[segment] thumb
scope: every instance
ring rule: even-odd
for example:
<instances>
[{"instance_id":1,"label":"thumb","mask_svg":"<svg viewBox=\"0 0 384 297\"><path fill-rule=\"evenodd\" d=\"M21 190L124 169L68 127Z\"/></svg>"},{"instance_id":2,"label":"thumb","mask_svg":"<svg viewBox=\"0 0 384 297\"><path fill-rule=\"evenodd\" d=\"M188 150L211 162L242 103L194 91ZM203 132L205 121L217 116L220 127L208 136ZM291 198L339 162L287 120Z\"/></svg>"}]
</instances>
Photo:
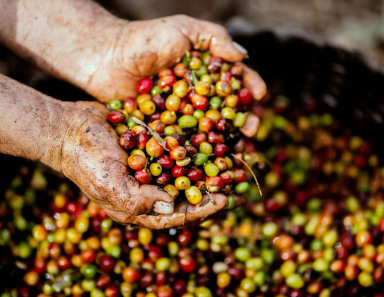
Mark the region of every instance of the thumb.
<instances>
[{"instance_id":1,"label":"thumb","mask_svg":"<svg viewBox=\"0 0 384 297\"><path fill-rule=\"evenodd\" d=\"M267 88L266 84L264 81L257 72L247 66L243 64L242 65L244 66L243 79L244 85L251 93L253 98L258 101L264 98L265 94L266 94Z\"/></svg>"}]
</instances>

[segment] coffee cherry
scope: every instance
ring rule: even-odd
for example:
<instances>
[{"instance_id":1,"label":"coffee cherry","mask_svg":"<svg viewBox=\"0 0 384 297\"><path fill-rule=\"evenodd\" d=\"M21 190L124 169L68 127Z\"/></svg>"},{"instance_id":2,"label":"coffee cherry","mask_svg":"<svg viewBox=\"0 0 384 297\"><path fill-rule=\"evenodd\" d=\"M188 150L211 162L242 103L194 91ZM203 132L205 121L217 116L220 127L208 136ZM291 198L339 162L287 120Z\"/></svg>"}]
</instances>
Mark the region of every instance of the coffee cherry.
<instances>
[{"instance_id":1,"label":"coffee cherry","mask_svg":"<svg viewBox=\"0 0 384 297\"><path fill-rule=\"evenodd\" d=\"M228 130L229 126L226 120L224 119L219 119L215 124L216 128L220 131L224 131Z\"/></svg>"},{"instance_id":2,"label":"coffee cherry","mask_svg":"<svg viewBox=\"0 0 384 297\"><path fill-rule=\"evenodd\" d=\"M166 89L168 86L168 88L172 88L174 84L175 84L177 80L175 76L173 75L168 75L170 76L165 76L159 79L158 84L161 87L159 88Z\"/></svg>"},{"instance_id":3,"label":"coffee cherry","mask_svg":"<svg viewBox=\"0 0 384 297\"><path fill-rule=\"evenodd\" d=\"M187 174L188 178L193 182L196 182L202 179L204 174L203 170L201 168L197 167L190 168Z\"/></svg>"},{"instance_id":4,"label":"coffee cherry","mask_svg":"<svg viewBox=\"0 0 384 297\"><path fill-rule=\"evenodd\" d=\"M189 68L195 70L200 68L201 64L202 63L200 59L196 57L192 57L189 63Z\"/></svg>"},{"instance_id":5,"label":"coffee cherry","mask_svg":"<svg viewBox=\"0 0 384 297\"><path fill-rule=\"evenodd\" d=\"M211 119L213 122L214 123L215 123L222 117L220 112L216 110L208 110L205 115L206 117Z\"/></svg>"},{"instance_id":6,"label":"coffee cherry","mask_svg":"<svg viewBox=\"0 0 384 297\"><path fill-rule=\"evenodd\" d=\"M177 140L180 146L184 146L186 140L184 139L186 138L178 134L174 134L170 136L174 137ZM180 131L176 132L178 133L182 132ZM178 127L176 126L174 125L174 127Z\"/></svg>"},{"instance_id":7,"label":"coffee cherry","mask_svg":"<svg viewBox=\"0 0 384 297\"><path fill-rule=\"evenodd\" d=\"M176 147L174 147L170 152L170 157L174 160L181 160L185 158L186 156L186 151L184 147L178 146Z\"/></svg>"},{"instance_id":8,"label":"coffee cherry","mask_svg":"<svg viewBox=\"0 0 384 297\"><path fill-rule=\"evenodd\" d=\"M136 137L132 131L128 131L126 132L120 136L120 146L124 149L128 150L133 148L136 144Z\"/></svg>"},{"instance_id":9,"label":"coffee cherry","mask_svg":"<svg viewBox=\"0 0 384 297\"><path fill-rule=\"evenodd\" d=\"M175 112L179 110L181 102L180 98L174 95L170 95L166 100L165 103L165 107L166 105L167 110L173 111Z\"/></svg>"},{"instance_id":10,"label":"coffee cherry","mask_svg":"<svg viewBox=\"0 0 384 297\"><path fill-rule=\"evenodd\" d=\"M153 81L151 79L147 78L143 78L138 82L136 87L137 91L139 94L148 93L150 92L153 85Z\"/></svg>"},{"instance_id":11,"label":"coffee cherry","mask_svg":"<svg viewBox=\"0 0 384 297\"><path fill-rule=\"evenodd\" d=\"M221 177L215 176L211 177L209 177L206 182L206 187L209 192L218 192L222 187L223 189L224 183Z\"/></svg>"},{"instance_id":12,"label":"coffee cherry","mask_svg":"<svg viewBox=\"0 0 384 297\"><path fill-rule=\"evenodd\" d=\"M231 78L232 78L232 74L230 72L226 71L222 71L220 74L220 81L223 81L230 82Z\"/></svg>"},{"instance_id":13,"label":"coffee cherry","mask_svg":"<svg viewBox=\"0 0 384 297\"><path fill-rule=\"evenodd\" d=\"M214 123L213 122L210 118L206 117L205 117L199 120L199 129L204 132L207 132L212 129Z\"/></svg>"},{"instance_id":14,"label":"coffee cherry","mask_svg":"<svg viewBox=\"0 0 384 297\"><path fill-rule=\"evenodd\" d=\"M160 186L164 186L168 184L170 180L171 176L171 174L167 171L165 171L161 173L156 179L156 184Z\"/></svg>"},{"instance_id":15,"label":"coffee cherry","mask_svg":"<svg viewBox=\"0 0 384 297\"><path fill-rule=\"evenodd\" d=\"M146 170L145 171L141 170L135 172L135 178L139 183L144 184L149 184L152 180L152 176L150 172Z\"/></svg>"},{"instance_id":16,"label":"coffee cherry","mask_svg":"<svg viewBox=\"0 0 384 297\"><path fill-rule=\"evenodd\" d=\"M193 115L194 111L194 109L193 105L188 103L189 104L184 105L184 106L181 111L182 114L185 115Z\"/></svg>"},{"instance_id":17,"label":"coffee cherry","mask_svg":"<svg viewBox=\"0 0 384 297\"><path fill-rule=\"evenodd\" d=\"M222 157L229 151L228 147L225 144L219 143L217 145L216 143L213 153L218 157Z\"/></svg>"},{"instance_id":18,"label":"coffee cherry","mask_svg":"<svg viewBox=\"0 0 384 297\"><path fill-rule=\"evenodd\" d=\"M126 118L126 117L123 112L119 111L114 111L110 113L107 118L108 121L113 124L120 124L125 122Z\"/></svg>"},{"instance_id":19,"label":"coffee cherry","mask_svg":"<svg viewBox=\"0 0 384 297\"><path fill-rule=\"evenodd\" d=\"M175 187L179 190L185 190L189 188L191 184L190 180L186 176L183 176L176 178L175 183Z\"/></svg>"},{"instance_id":20,"label":"coffee cherry","mask_svg":"<svg viewBox=\"0 0 384 297\"><path fill-rule=\"evenodd\" d=\"M210 131L206 134L208 134L208 141L209 143L213 143L220 144L225 142L225 139L223 135L219 133L212 131Z\"/></svg>"},{"instance_id":21,"label":"coffee cherry","mask_svg":"<svg viewBox=\"0 0 384 297\"><path fill-rule=\"evenodd\" d=\"M219 168L214 164L212 163L208 163L210 164L207 164L204 168L205 173L210 177L217 176L219 172Z\"/></svg>"},{"instance_id":22,"label":"coffee cherry","mask_svg":"<svg viewBox=\"0 0 384 297\"><path fill-rule=\"evenodd\" d=\"M252 99L252 96L248 89L244 88L240 90L239 89L238 95L237 93L239 100L239 104L243 106L249 105Z\"/></svg>"},{"instance_id":23,"label":"coffee cherry","mask_svg":"<svg viewBox=\"0 0 384 297\"><path fill-rule=\"evenodd\" d=\"M136 145L137 149L142 150L144 150L148 141L148 135L146 131L141 131L137 136L137 143Z\"/></svg>"},{"instance_id":24,"label":"coffee cherry","mask_svg":"<svg viewBox=\"0 0 384 297\"><path fill-rule=\"evenodd\" d=\"M149 156L154 157L158 157L162 155L164 151L164 149L163 147L159 145L154 137L153 137L147 142L146 147L146 151Z\"/></svg>"},{"instance_id":25,"label":"coffee cherry","mask_svg":"<svg viewBox=\"0 0 384 297\"><path fill-rule=\"evenodd\" d=\"M195 186L191 186L185 191L185 195L190 204L197 204L201 202L202 198L202 194L200 190Z\"/></svg>"},{"instance_id":26,"label":"coffee cherry","mask_svg":"<svg viewBox=\"0 0 384 297\"><path fill-rule=\"evenodd\" d=\"M186 96L188 91L188 85L185 80L179 80L174 84L173 89L174 94L180 98L182 98Z\"/></svg>"},{"instance_id":27,"label":"coffee cherry","mask_svg":"<svg viewBox=\"0 0 384 297\"><path fill-rule=\"evenodd\" d=\"M159 176L162 172L162 166L158 163L152 163L150 166L150 171L153 176Z\"/></svg>"},{"instance_id":28,"label":"coffee cherry","mask_svg":"<svg viewBox=\"0 0 384 297\"><path fill-rule=\"evenodd\" d=\"M181 268L184 272L190 273L194 271L196 268L196 264L194 260L190 256L186 256L181 258L180 259L179 264Z\"/></svg>"},{"instance_id":29,"label":"coffee cherry","mask_svg":"<svg viewBox=\"0 0 384 297\"><path fill-rule=\"evenodd\" d=\"M216 87L216 92L219 96L223 96L224 97L230 95L232 91L232 87L230 83L225 81L218 81L216 84L215 89Z\"/></svg>"},{"instance_id":30,"label":"coffee cherry","mask_svg":"<svg viewBox=\"0 0 384 297\"><path fill-rule=\"evenodd\" d=\"M171 150L176 147L180 145L179 144L177 140L173 137L172 136L168 136L163 139L166 141L166 148L170 150Z\"/></svg>"},{"instance_id":31,"label":"coffee cherry","mask_svg":"<svg viewBox=\"0 0 384 297\"><path fill-rule=\"evenodd\" d=\"M166 125L170 125L176 122L177 118L177 116L175 112L173 111L165 110L161 115L160 120Z\"/></svg>"},{"instance_id":32,"label":"coffee cherry","mask_svg":"<svg viewBox=\"0 0 384 297\"><path fill-rule=\"evenodd\" d=\"M193 107L199 110L204 110L208 107L209 103L208 99L204 96L203 95L195 94L192 98L191 100Z\"/></svg>"},{"instance_id":33,"label":"coffee cherry","mask_svg":"<svg viewBox=\"0 0 384 297\"><path fill-rule=\"evenodd\" d=\"M227 164L224 158L220 157L217 157L214 162L214 164L218 167L220 171L223 171L227 169Z\"/></svg>"},{"instance_id":34,"label":"coffee cherry","mask_svg":"<svg viewBox=\"0 0 384 297\"><path fill-rule=\"evenodd\" d=\"M172 168L172 175L176 178L187 175L187 170L183 167L176 165Z\"/></svg>"},{"instance_id":35,"label":"coffee cherry","mask_svg":"<svg viewBox=\"0 0 384 297\"><path fill-rule=\"evenodd\" d=\"M131 131L135 134L133 135L138 136L139 133L142 132L146 132L146 128L143 127L139 125L134 126L131 130ZM128 128L125 132L124 130L124 134L127 130L128 132Z\"/></svg>"},{"instance_id":36,"label":"coffee cherry","mask_svg":"<svg viewBox=\"0 0 384 297\"><path fill-rule=\"evenodd\" d=\"M158 111L157 111L152 114L148 116L148 118L149 122L153 122L161 119L161 113Z\"/></svg>"},{"instance_id":37,"label":"coffee cherry","mask_svg":"<svg viewBox=\"0 0 384 297\"><path fill-rule=\"evenodd\" d=\"M240 182L245 182L247 178L245 171L243 169L235 168L233 171L235 176L234 179L234 183L237 184L242 183Z\"/></svg>"},{"instance_id":38,"label":"coffee cherry","mask_svg":"<svg viewBox=\"0 0 384 297\"><path fill-rule=\"evenodd\" d=\"M186 156L192 158L192 159L196 156L197 152L197 150L194 146L190 145L185 145L184 147L186 151Z\"/></svg>"},{"instance_id":39,"label":"coffee cherry","mask_svg":"<svg viewBox=\"0 0 384 297\"><path fill-rule=\"evenodd\" d=\"M221 58L217 57L211 57L208 64L208 71L211 73L215 73L219 71L222 65L223 61Z\"/></svg>"},{"instance_id":40,"label":"coffee cherry","mask_svg":"<svg viewBox=\"0 0 384 297\"><path fill-rule=\"evenodd\" d=\"M179 193L178 189L174 186L169 184L165 186L164 189L174 200L178 197Z\"/></svg>"},{"instance_id":41,"label":"coffee cherry","mask_svg":"<svg viewBox=\"0 0 384 297\"><path fill-rule=\"evenodd\" d=\"M145 101L139 104L139 108L141 112L145 115L152 115L156 110L156 106L154 102L150 100L146 101Z\"/></svg>"},{"instance_id":42,"label":"coffee cherry","mask_svg":"<svg viewBox=\"0 0 384 297\"><path fill-rule=\"evenodd\" d=\"M166 68L162 70L158 73L159 78L166 77L166 76L170 76L174 75L174 73L170 68Z\"/></svg>"},{"instance_id":43,"label":"coffee cherry","mask_svg":"<svg viewBox=\"0 0 384 297\"><path fill-rule=\"evenodd\" d=\"M240 64L236 64L234 65L230 68L230 72L233 76L237 76L237 77L242 75L243 74L244 66Z\"/></svg>"},{"instance_id":44,"label":"coffee cherry","mask_svg":"<svg viewBox=\"0 0 384 297\"><path fill-rule=\"evenodd\" d=\"M100 268L105 271L111 271L113 268L115 264L115 262L112 257L111 257L107 255L104 255L100 257L99 262Z\"/></svg>"},{"instance_id":45,"label":"coffee cherry","mask_svg":"<svg viewBox=\"0 0 384 297\"><path fill-rule=\"evenodd\" d=\"M139 155L133 155L128 158L128 163L129 167L133 169L134 170L139 170L143 169L146 165L146 159Z\"/></svg>"},{"instance_id":46,"label":"coffee cherry","mask_svg":"<svg viewBox=\"0 0 384 297\"><path fill-rule=\"evenodd\" d=\"M173 70L176 76L182 78L183 78L187 69L185 65L183 64L185 63L180 63L176 64L176 65Z\"/></svg>"},{"instance_id":47,"label":"coffee cherry","mask_svg":"<svg viewBox=\"0 0 384 297\"><path fill-rule=\"evenodd\" d=\"M202 95L207 95L209 93L211 84L207 82L201 81L199 81L195 86L195 90L197 94Z\"/></svg>"},{"instance_id":48,"label":"coffee cherry","mask_svg":"<svg viewBox=\"0 0 384 297\"><path fill-rule=\"evenodd\" d=\"M229 172L225 172L221 174L220 177L223 181L224 186L229 185L232 181L232 177L227 173Z\"/></svg>"},{"instance_id":49,"label":"coffee cherry","mask_svg":"<svg viewBox=\"0 0 384 297\"><path fill-rule=\"evenodd\" d=\"M156 104L157 108L161 110L165 110L166 106L165 108L165 102L166 100L159 94L155 95L152 99L152 101Z\"/></svg>"},{"instance_id":50,"label":"coffee cherry","mask_svg":"<svg viewBox=\"0 0 384 297\"><path fill-rule=\"evenodd\" d=\"M157 132L157 133L162 134L164 130L165 126L165 124L160 120L156 120L152 122L148 125L148 126Z\"/></svg>"},{"instance_id":51,"label":"coffee cherry","mask_svg":"<svg viewBox=\"0 0 384 297\"><path fill-rule=\"evenodd\" d=\"M162 155L157 159L157 163L159 163L162 167L163 169L167 170L173 167L174 163L174 162L170 156L168 155Z\"/></svg>"},{"instance_id":52,"label":"coffee cherry","mask_svg":"<svg viewBox=\"0 0 384 297\"><path fill-rule=\"evenodd\" d=\"M206 141L207 137L206 138L206 134L202 133L199 133L194 136L193 136L191 141L194 147L199 147L201 143Z\"/></svg>"},{"instance_id":53,"label":"coffee cherry","mask_svg":"<svg viewBox=\"0 0 384 297\"><path fill-rule=\"evenodd\" d=\"M224 101L225 105L226 106L230 108L233 108L237 106L238 102L239 101L238 96L234 95L230 95L226 96Z\"/></svg>"}]
</instances>

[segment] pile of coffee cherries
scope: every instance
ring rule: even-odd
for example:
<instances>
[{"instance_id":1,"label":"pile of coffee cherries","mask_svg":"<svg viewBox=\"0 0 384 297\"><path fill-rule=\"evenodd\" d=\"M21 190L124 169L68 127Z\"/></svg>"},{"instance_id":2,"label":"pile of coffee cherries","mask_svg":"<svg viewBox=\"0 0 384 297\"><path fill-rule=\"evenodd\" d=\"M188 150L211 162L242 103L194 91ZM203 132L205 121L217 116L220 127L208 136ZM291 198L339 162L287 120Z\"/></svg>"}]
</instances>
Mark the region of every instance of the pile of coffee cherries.
<instances>
[{"instance_id":1,"label":"pile of coffee cherries","mask_svg":"<svg viewBox=\"0 0 384 297\"><path fill-rule=\"evenodd\" d=\"M120 138L120 146L129 153L128 164L136 180L142 184L155 184L162 187L175 199L182 193L191 204L200 203L206 191L211 193L220 192L229 196L229 202L233 204L233 197L229 195L232 191L243 195L249 188L241 159L246 158L252 165L256 161L252 155L245 156L241 154L233 158L230 153L234 146L240 139L239 129L244 126L246 119L246 110L252 98L248 89L242 87L243 65L237 64L232 65L206 52L193 51L187 53L181 62L172 69L164 69L155 77L141 79L137 85L138 97L134 98L129 97L122 100L111 100L108 105L111 111L107 120L113 125Z\"/></svg>"},{"instance_id":2,"label":"pile of coffee cherries","mask_svg":"<svg viewBox=\"0 0 384 297\"><path fill-rule=\"evenodd\" d=\"M384 167L379 167L379 159L367 141L356 135L330 114L322 110L310 96L305 95L302 103L298 98L294 104L285 96L269 96L263 106L253 102L252 111L262 119L260 129L253 143L247 144L247 151L257 148L258 161L267 161L271 165L256 169L265 173L265 177L260 176L263 195L262 200L255 184L250 186L246 205L189 229L153 231L146 228L133 229L113 222L104 212L62 180L32 167L29 162L8 185L0 201L0 297L26 296L76 296L195 297L276 296L297 297L364 296L384 297Z\"/></svg>"}]
</instances>

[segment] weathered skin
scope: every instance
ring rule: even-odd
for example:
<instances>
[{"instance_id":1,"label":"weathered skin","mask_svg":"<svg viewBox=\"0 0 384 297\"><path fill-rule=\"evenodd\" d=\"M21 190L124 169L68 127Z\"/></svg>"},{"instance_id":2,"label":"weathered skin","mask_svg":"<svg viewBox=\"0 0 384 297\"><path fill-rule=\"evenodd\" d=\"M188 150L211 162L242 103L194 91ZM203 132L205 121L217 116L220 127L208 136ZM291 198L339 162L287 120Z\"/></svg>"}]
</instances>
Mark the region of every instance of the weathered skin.
<instances>
[{"instance_id":1,"label":"weathered skin","mask_svg":"<svg viewBox=\"0 0 384 297\"><path fill-rule=\"evenodd\" d=\"M123 98L136 95L135 87L138 80L144 76L154 75L164 68L175 64L191 46L200 43L199 48L203 50L209 49L213 54L232 62L242 61L247 52L233 43L225 30L218 25L184 16L176 16L141 22L129 22L115 17L92 1L86 0L0 0L0 42L48 73L76 85L104 103L113 98ZM42 162L62 173L77 184L84 194L106 210L111 217L120 222L136 224L156 228L178 227L199 221L227 206L229 200L222 194L213 195L217 205L209 203L202 207L189 205L185 202L175 206L175 213L171 215L148 216L155 201L174 202L169 195L155 186L147 185L139 186L129 174L127 167L127 153L118 145L118 138L112 127L106 122L107 109L98 102L61 102L0 75L0 152ZM257 73L246 67L244 83L258 101L265 95L266 85ZM247 120L243 133L250 135L257 132ZM236 206L243 201L243 197L236 197ZM185 217L179 215L187 209Z\"/></svg>"}]
</instances>

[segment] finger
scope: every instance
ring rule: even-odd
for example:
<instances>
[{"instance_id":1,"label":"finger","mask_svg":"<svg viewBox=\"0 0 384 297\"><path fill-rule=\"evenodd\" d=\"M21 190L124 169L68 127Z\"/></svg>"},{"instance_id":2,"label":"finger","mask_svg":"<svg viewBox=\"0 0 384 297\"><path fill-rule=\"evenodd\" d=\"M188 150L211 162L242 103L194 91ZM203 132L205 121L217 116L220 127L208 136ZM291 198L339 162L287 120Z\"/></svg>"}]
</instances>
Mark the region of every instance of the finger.
<instances>
[{"instance_id":1,"label":"finger","mask_svg":"<svg viewBox=\"0 0 384 297\"><path fill-rule=\"evenodd\" d=\"M220 57L227 61L232 62L237 62L242 60L246 57L247 53L246 49L234 42L226 30L222 26L212 23L204 21L200 21L200 33L199 38L201 39L196 41L197 43L202 40L204 40L202 50L209 50L212 54L212 55Z\"/></svg>"},{"instance_id":2,"label":"finger","mask_svg":"<svg viewBox=\"0 0 384 297\"><path fill-rule=\"evenodd\" d=\"M237 62L243 60L247 54L246 50L238 44L233 42L229 34L222 26L206 21L197 20L193 18L185 16L175 16L179 23L181 32L186 36L195 47L195 49L204 50L209 50L214 55L222 58L230 62Z\"/></svg>"},{"instance_id":3,"label":"finger","mask_svg":"<svg viewBox=\"0 0 384 297\"><path fill-rule=\"evenodd\" d=\"M209 216L225 208L228 204L228 200L226 196L222 194L212 194L213 200L214 198L216 204L209 202L204 205L200 206L201 204L192 205L186 201L184 201L176 205L174 213L170 215L161 215L155 216L141 215L135 217L133 223L144 226L154 229L175 228L181 227L193 223L197 223ZM204 195L202 201L208 200L208 195Z\"/></svg>"},{"instance_id":4,"label":"finger","mask_svg":"<svg viewBox=\"0 0 384 297\"><path fill-rule=\"evenodd\" d=\"M210 202L205 205L200 207L199 204L195 205L188 204L187 201L183 201L176 206L175 213L171 215L146 215L134 216L127 213L112 209L106 210L106 213L114 220L120 223L129 223L153 229L175 228L184 227L200 223L213 215L215 216L226 212L225 207L228 206L228 201L227 197L221 194L212 194L217 204L215 205ZM244 195L233 195L235 202L234 208L244 204L246 200ZM205 194L202 201L208 198Z\"/></svg>"},{"instance_id":5,"label":"finger","mask_svg":"<svg viewBox=\"0 0 384 297\"><path fill-rule=\"evenodd\" d=\"M259 100L260 100L265 96L267 88L265 83L258 73L247 66L243 64L242 65L244 66L243 79L244 86L250 91L254 99Z\"/></svg>"},{"instance_id":6,"label":"finger","mask_svg":"<svg viewBox=\"0 0 384 297\"><path fill-rule=\"evenodd\" d=\"M155 210L166 209L170 215L174 210L174 202L172 197L165 191L160 187L152 185L147 185L147 184L139 186L137 182L132 180L131 179L132 186L131 193L134 197L127 204L127 211L134 215L148 214L153 212L155 203L156 208Z\"/></svg>"},{"instance_id":7,"label":"finger","mask_svg":"<svg viewBox=\"0 0 384 297\"><path fill-rule=\"evenodd\" d=\"M260 124L260 119L256 115L251 112L248 112L246 116L245 124L239 129L242 134L247 137L253 137L257 132L259 128Z\"/></svg>"}]
</instances>

